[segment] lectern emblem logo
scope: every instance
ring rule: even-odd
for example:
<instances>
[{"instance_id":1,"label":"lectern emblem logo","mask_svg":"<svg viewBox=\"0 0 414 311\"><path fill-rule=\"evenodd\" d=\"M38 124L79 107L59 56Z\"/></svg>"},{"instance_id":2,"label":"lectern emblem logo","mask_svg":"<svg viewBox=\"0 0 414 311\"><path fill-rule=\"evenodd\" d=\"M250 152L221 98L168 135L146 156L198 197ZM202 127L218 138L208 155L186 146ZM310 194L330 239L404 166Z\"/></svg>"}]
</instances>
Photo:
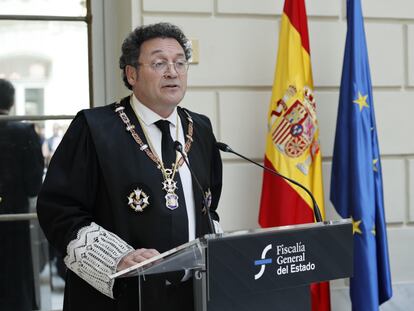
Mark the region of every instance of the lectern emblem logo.
<instances>
[{"instance_id":1,"label":"lectern emblem logo","mask_svg":"<svg viewBox=\"0 0 414 311\"><path fill-rule=\"evenodd\" d=\"M272 249L272 244L269 244L263 249L260 260L255 260L254 263L255 266L261 266L260 271L254 276L255 280L257 280L263 276L265 270L265 266L272 263L272 258L266 258L268 251Z\"/></svg>"}]
</instances>

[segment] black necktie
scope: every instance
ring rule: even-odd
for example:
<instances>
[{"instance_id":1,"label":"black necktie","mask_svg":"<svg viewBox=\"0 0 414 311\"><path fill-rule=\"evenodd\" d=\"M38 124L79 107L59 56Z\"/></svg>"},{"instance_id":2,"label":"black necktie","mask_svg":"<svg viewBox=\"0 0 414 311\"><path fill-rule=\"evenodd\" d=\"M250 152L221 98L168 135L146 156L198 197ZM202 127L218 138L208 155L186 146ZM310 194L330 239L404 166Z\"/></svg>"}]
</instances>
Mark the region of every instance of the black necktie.
<instances>
[{"instance_id":1,"label":"black necktie","mask_svg":"<svg viewBox=\"0 0 414 311\"><path fill-rule=\"evenodd\" d=\"M171 248L172 248L185 243L188 241L188 220L182 184L178 170L177 170L174 178L177 183L177 189L175 191L179 198L178 202L179 204L177 209L171 211ZM162 160L165 168L172 168L172 164L175 163L176 157L176 153L173 140L170 133L170 122L166 120L160 120L154 123L162 131L162 139L161 143L162 155ZM176 284L180 282L184 275L184 271L178 271L176 272L170 272L165 274L166 278L173 284Z\"/></svg>"},{"instance_id":2,"label":"black necktie","mask_svg":"<svg viewBox=\"0 0 414 311\"><path fill-rule=\"evenodd\" d=\"M178 169L177 170L174 178L177 183L177 188L175 192L178 196L178 208L171 211L172 219L172 226L171 230L172 238L172 243L171 248L187 242L188 240L188 219L187 214L184 194L182 185ZM162 150L162 157L163 163L165 168L172 168L172 164L175 163L176 157L176 152L174 148L174 143L170 133L170 122L166 120L160 120L155 122L156 126L161 130L162 134L161 148Z\"/></svg>"}]
</instances>

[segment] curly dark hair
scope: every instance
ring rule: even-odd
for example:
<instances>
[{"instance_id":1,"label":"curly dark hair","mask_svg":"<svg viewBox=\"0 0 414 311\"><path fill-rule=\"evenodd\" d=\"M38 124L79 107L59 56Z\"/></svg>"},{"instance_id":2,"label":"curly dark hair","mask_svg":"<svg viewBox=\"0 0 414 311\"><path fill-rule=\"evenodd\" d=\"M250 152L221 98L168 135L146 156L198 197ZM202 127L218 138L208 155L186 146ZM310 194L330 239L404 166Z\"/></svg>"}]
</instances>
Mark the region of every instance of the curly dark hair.
<instances>
[{"instance_id":1,"label":"curly dark hair","mask_svg":"<svg viewBox=\"0 0 414 311\"><path fill-rule=\"evenodd\" d=\"M132 86L128 83L125 71L126 66L129 65L135 67L138 65L138 60L140 53L140 47L145 41L156 38L171 38L176 39L183 49L187 60L191 59L191 46L190 41L186 38L181 29L174 25L169 23L157 23L155 24L145 25L138 27L129 34L122 44L122 55L120 56L119 65L122 72L122 77L126 87L131 90Z\"/></svg>"},{"instance_id":2,"label":"curly dark hair","mask_svg":"<svg viewBox=\"0 0 414 311\"><path fill-rule=\"evenodd\" d=\"M10 110L14 103L15 89L11 82L8 82L10 81L4 79L0 79L0 109L5 110Z\"/></svg>"}]
</instances>

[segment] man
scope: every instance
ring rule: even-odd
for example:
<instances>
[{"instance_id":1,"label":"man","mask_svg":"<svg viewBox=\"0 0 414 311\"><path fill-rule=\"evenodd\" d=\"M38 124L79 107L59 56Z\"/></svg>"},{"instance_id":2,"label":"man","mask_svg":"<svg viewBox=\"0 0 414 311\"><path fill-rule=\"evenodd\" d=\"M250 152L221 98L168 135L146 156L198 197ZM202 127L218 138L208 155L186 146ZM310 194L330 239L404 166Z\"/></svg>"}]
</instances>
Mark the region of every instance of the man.
<instances>
[{"instance_id":1,"label":"man","mask_svg":"<svg viewBox=\"0 0 414 311\"><path fill-rule=\"evenodd\" d=\"M211 201L212 219L219 220L215 211L221 192L222 165L209 119L177 106L186 92L188 63L191 52L189 42L179 28L167 22L136 28L124 41L120 61L124 83L132 91L131 95L114 104L80 112L73 121L53 157L41 192L38 198L38 213L40 222L50 242L66 255L65 262L69 269L66 278L64 310L138 310L138 291L137 278L121 279L114 282L108 276L209 232L208 217L202 210L204 201ZM187 275L163 274L147 278L143 283L142 296L143 310L193 310L192 279ZM201 193L186 166L173 149L173 140L177 140L184 146L190 163L205 193Z\"/></svg>"},{"instance_id":2,"label":"man","mask_svg":"<svg viewBox=\"0 0 414 311\"><path fill-rule=\"evenodd\" d=\"M0 120L0 214L29 213L29 197L36 196L41 186L43 170L43 160L41 149L40 140L35 131L33 125L25 123ZM34 292L34 279L31 249L30 228L28 221L16 221L14 222L0 222L0 310L9 311L26 311L37 309ZM8 115L14 103L15 89L9 81L0 78L0 115Z\"/></svg>"}]
</instances>

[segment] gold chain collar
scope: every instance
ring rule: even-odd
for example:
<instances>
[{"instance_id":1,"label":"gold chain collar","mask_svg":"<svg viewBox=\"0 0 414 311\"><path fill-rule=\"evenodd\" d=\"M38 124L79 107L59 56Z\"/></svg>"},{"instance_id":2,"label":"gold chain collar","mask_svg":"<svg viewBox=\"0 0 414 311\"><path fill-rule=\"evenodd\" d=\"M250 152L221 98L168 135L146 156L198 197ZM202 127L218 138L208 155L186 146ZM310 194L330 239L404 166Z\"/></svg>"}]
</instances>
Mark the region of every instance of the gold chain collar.
<instances>
[{"instance_id":1,"label":"gold chain collar","mask_svg":"<svg viewBox=\"0 0 414 311\"><path fill-rule=\"evenodd\" d=\"M141 138L135 130L135 126L131 122L129 118L124 111L125 107L119 103L115 103L115 111L119 116L123 122L126 126L126 131L130 132L131 135L137 144L138 144L141 151L145 152L148 157L156 164L158 169L160 169L165 175L165 169L163 164L161 160L151 149L148 145L143 142ZM193 121L190 115L185 111L184 111L187 117L188 123L188 128L184 150L186 155L190 151L193 140ZM179 159L174 166L174 171L183 164L184 160L181 155ZM138 120L143 130L145 136L145 132L144 127L141 123L139 116L137 115ZM148 142L149 143L148 137L146 137ZM179 125L177 121L177 128Z\"/></svg>"}]
</instances>

